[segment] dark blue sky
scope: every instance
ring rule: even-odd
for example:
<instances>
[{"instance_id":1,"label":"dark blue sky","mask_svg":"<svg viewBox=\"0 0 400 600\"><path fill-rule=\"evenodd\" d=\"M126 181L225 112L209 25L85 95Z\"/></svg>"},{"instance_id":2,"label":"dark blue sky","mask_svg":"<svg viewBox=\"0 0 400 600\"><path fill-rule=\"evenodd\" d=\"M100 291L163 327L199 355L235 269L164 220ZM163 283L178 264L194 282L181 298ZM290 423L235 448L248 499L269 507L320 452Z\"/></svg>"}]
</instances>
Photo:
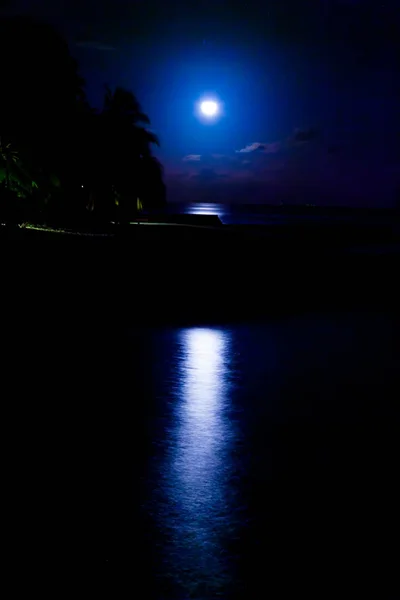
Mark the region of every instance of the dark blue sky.
<instances>
[{"instance_id":1,"label":"dark blue sky","mask_svg":"<svg viewBox=\"0 0 400 600\"><path fill-rule=\"evenodd\" d=\"M157 0L122 1L20 0L9 4L13 12L31 13L53 22L68 38L72 52L79 60L91 102L101 104L102 84L123 85L135 91L163 144L158 154L165 166L170 199L202 199L262 201L270 202L308 197L314 203L393 205L399 197L400 89L399 5L396 1L371 2L367 0L296 0L232 2L217 0L194 3L178 0L173 3ZM207 126L194 115L194 104L206 91L213 91L224 101L224 114L218 122Z\"/></svg>"}]
</instances>

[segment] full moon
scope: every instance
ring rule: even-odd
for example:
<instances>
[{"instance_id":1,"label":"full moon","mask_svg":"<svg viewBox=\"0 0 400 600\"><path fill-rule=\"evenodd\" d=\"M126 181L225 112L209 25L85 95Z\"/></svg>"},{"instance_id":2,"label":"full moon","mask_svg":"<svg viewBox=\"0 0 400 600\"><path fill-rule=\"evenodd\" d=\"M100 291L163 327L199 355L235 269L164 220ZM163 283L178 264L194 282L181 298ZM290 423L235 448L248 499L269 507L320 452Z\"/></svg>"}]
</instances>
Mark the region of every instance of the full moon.
<instances>
[{"instance_id":1,"label":"full moon","mask_svg":"<svg viewBox=\"0 0 400 600\"><path fill-rule=\"evenodd\" d=\"M214 116L217 114L218 110L218 106L216 102L215 101L207 100L208 101L203 101L200 106L201 111L205 116L210 117Z\"/></svg>"}]
</instances>

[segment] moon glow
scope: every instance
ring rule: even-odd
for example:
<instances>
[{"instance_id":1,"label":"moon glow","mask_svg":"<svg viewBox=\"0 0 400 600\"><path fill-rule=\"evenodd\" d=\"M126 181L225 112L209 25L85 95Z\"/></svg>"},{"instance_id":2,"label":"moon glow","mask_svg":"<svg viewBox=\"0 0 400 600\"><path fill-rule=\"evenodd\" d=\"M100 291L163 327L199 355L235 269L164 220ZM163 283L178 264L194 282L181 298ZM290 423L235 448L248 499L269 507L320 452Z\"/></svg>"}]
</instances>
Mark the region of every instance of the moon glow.
<instances>
[{"instance_id":1,"label":"moon glow","mask_svg":"<svg viewBox=\"0 0 400 600\"><path fill-rule=\"evenodd\" d=\"M211 100L205 100L201 103L200 107L202 114L206 116L207 117L212 117L216 115L218 111L218 106L216 102Z\"/></svg>"}]
</instances>

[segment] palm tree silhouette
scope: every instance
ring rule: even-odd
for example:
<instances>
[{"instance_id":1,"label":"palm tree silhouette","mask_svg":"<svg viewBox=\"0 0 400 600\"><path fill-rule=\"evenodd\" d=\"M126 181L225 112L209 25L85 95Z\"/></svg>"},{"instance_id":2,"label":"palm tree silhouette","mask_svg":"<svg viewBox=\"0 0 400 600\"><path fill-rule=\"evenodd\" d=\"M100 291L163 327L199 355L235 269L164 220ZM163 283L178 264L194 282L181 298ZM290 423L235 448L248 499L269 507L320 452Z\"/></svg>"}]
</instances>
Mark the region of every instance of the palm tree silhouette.
<instances>
[{"instance_id":1,"label":"palm tree silhouette","mask_svg":"<svg viewBox=\"0 0 400 600\"><path fill-rule=\"evenodd\" d=\"M133 125L137 125L139 123L149 125L150 121L147 115L142 110L138 101L132 92L121 87L117 87L113 93L109 86L105 86L106 91L104 101L103 113L110 115L114 118L120 118Z\"/></svg>"},{"instance_id":2,"label":"palm tree silhouette","mask_svg":"<svg viewBox=\"0 0 400 600\"><path fill-rule=\"evenodd\" d=\"M113 128L116 134L120 135L123 132L130 137L130 141L134 142L136 153L140 156L151 156L151 144L159 145L158 137L143 126L150 125L149 117L144 113L138 101L132 92L118 86L113 93L110 88L106 85L106 91L102 116Z\"/></svg>"},{"instance_id":3,"label":"palm tree silhouette","mask_svg":"<svg viewBox=\"0 0 400 600\"><path fill-rule=\"evenodd\" d=\"M144 126L151 124L149 118L143 111L137 99L132 92L118 86L113 93L110 88L106 87L104 105L97 124L98 128L96 136L100 136L96 144L97 166L101 166L102 189L107 191L109 205L118 205L118 211L120 218L127 219L130 213L160 202L160 196L163 192L162 185L162 171L160 163L152 154L152 145L159 145L159 141L156 135ZM153 193L149 193L152 188Z\"/></svg>"}]
</instances>

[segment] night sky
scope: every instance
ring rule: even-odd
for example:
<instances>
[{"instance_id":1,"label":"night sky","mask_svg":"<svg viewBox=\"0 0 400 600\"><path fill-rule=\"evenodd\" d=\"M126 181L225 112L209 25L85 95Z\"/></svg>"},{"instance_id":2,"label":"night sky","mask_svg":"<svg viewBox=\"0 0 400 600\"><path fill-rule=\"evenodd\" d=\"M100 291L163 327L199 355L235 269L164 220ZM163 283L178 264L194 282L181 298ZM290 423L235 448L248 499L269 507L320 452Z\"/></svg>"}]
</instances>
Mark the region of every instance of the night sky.
<instances>
[{"instance_id":1,"label":"night sky","mask_svg":"<svg viewBox=\"0 0 400 600\"><path fill-rule=\"evenodd\" d=\"M164 164L169 200L276 202L282 201L345 205L392 206L400 202L400 10L398 0L375 2L367 0L295 0L230 2L221 0L204 0L200 2L153 0L61 0L22 0L2 3L2 12L32 14L51 22L66 36L87 83L87 94L93 104L100 106L104 84L127 86L135 92L161 141L161 147L156 153ZM214 122L206 124L196 115L195 104L206 94L216 95L223 103L223 114Z\"/></svg>"}]
</instances>

